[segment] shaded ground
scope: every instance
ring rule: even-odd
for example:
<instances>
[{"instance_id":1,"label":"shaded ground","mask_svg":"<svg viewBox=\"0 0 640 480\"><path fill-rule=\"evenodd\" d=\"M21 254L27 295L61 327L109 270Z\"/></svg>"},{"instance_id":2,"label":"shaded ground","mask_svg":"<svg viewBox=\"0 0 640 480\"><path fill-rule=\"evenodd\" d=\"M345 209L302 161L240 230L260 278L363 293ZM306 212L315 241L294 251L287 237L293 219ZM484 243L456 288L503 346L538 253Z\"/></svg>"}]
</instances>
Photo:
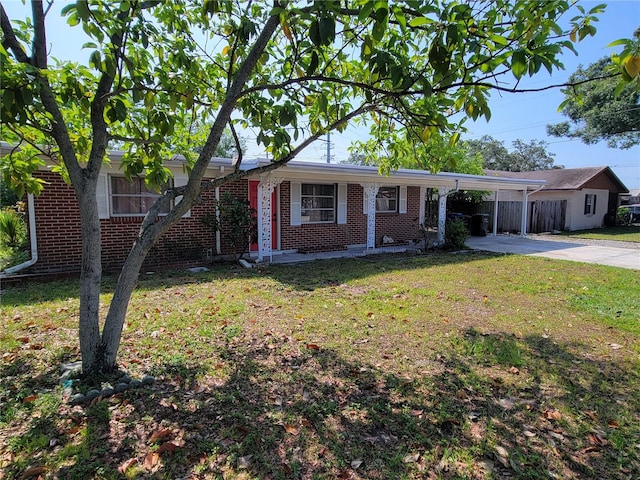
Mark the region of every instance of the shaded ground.
<instances>
[{"instance_id":1,"label":"shaded ground","mask_svg":"<svg viewBox=\"0 0 640 480\"><path fill-rule=\"evenodd\" d=\"M376 257L273 268L260 272L226 269L199 275L166 275L143 281L131 305L120 362L131 374L152 373L158 379L154 385L74 408L61 403L58 364L77 357L74 335L77 307L73 283L62 282L5 293L2 309L2 362L0 370L0 478L254 478L258 479L385 478L501 479L506 478L602 478L625 479L639 478L640 413L638 327L639 302L622 304L619 299L639 286L633 272L537 259L473 255L465 257Z\"/></svg>"}]
</instances>

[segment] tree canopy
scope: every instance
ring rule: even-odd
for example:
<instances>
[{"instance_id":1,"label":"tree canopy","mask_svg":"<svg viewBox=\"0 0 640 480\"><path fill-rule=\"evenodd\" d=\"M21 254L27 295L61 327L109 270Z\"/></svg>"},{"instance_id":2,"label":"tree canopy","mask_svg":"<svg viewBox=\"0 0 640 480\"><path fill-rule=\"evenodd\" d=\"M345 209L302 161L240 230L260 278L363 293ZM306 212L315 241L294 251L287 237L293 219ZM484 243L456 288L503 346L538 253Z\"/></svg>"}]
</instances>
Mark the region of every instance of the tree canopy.
<instances>
[{"instance_id":1,"label":"tree canopy","mask_svg":"<svg viewBox=\"0 0 640 480\"><path fill-rule=\"evenodd\" d=\"M85 45L91 52L88 66L49 58L47 42L60 40L60 32L48 32L45 20L52 2L32 1L32 17L11 21L0 5L0 22L3 36L0 51L1 115L4 139L21 148L2 158L2 178L19 190L37 193L44 186L33 173L43 164L37 154L47 154L74 189L80 209L83 248L80 287L80 345L85 373L114 369L128 303L143 261L153 244L190 209L202 190L253 174L264 173L285 164L320 136L356 121L369 121L376 138L391 150L398 135L415 142L426 141L436 133L458 131L450 116L457 111L470 118L489 117L488 94L493 89L517 92L517 87L505 87L498 79L516 79L562 67L560 53L574 49L573 40L596 33L593 22L604 6L574 12L566 0L539 2L503 0L469 3L408 1L393 3L375 0L292 2L284 0L244 2L237 0L172 1L152 0L81 0L66 5L62 12L71 27L82 28L90 39ZM109 147L125 150L121 168L127 176L143 176L148 185L161 188L172 174L163 161L182 153L190 179L186 186L166 188L142 221L137 238L122 270L101 332L99 314L101 266L100 227L96 197L97 179ZM273 162L257 169L242 171L242 148L237 140L239 159L233 171L203 184L203 178L226 128L235 136L238 126L255 129L258 142L270 152ZM200 118L207 126L206 136L194 136L194 126ZM389 157L393 168L397 159Z\"/></svg>"},{"instance_id":2,"label":"tree canopy","mask_svg":"<svg viewBox=\"0 0 640 480\"><path fill-rule=\"evenodd\" d=\"M478 140L468 140L466 143L469 153L473 156L477 155L481 157L483 162L484 168L492 170L511 171L515 172L526 171L546 170L553 168L564 168L561 166L554 165L554 154L547 150L547 143L543 141L532 140L527 143L518 138L512 142L513 150L509 151L504 145L504 142L497 140L489 135L485 135Z\"/></svg>"},{"instance_id":3,"label":"tree canopy","mask_svg":"<svg viewBox=\"0 0 640 480\"><path fill-rule=\"evenodd\" d=\"M640 92L633 83L625 84L623 89L616 95L616 89L620 81L610 74L614 65L611 58L606 57L584 68L580 66L569 78L569 82L577 85L564 89L565 99L561 107L562 114L567 117L568 121L547 126L547 134L559 137L577 138L588 144L594 144L606 140L608 147L625 149L640 144Z\"/></svg>"}]
</instances>

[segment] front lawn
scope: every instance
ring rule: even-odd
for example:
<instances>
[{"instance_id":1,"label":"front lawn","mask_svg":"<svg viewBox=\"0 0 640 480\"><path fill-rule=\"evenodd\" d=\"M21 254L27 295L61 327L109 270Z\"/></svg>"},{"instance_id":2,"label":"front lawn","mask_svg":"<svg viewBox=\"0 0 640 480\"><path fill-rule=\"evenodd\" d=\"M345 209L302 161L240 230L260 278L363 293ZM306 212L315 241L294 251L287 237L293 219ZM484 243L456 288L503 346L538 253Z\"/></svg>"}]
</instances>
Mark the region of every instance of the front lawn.
<instances>
[{"instance_id":1,"label":"front lawn","mask_svg":"<svg viewBox=\"0 0 640 480\"><path fill-rule=\"evenodd\" d=\"M630 225L632 226L616 227L612 227L588 230L583 230L571 232L563 232L562 234L573 238L577 238L601 240L608 240L632 242L640 243L640 225Z\"/></svg>"},{"instance_id":2,"label":"front lawn","mask_svg":"<svg viewBox=\"0 0 640 480\"><path fill-rule=\"evenodd\" d=\"M75 329L78 321L77 280L11 287L2 292L0 347L0 479L19 478L109 479L130 478L271 479L517 479L640 478L640 279L636 271L527 257L470 253L453 255L386 256L269 267L260 271L221 266L203 274L169 273L143 277L132 299L120 353L121 368L133 377L153 374L156 383L79 406L65 404L59 384L60 364L79 359ZM104 283L103 306L108 304L113 283ZM92 385L78 381L75 388L85 391Z\"/></svg>"}]
</instances>

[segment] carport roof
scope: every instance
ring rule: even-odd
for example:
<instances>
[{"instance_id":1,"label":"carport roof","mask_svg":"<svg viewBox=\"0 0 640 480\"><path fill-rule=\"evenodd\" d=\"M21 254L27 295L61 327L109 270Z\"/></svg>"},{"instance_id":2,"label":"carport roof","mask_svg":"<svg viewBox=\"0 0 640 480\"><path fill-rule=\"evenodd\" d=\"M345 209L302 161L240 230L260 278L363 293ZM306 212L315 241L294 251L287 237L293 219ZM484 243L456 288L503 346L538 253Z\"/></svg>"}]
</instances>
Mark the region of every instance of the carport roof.
<instances>
[{"instance_id":1,"label":"carport roof","mask_svg":"<svg viewBox=\"0 0 640 480\"><path fill-rule=\"evenodd\" d=\"M347 164L330 164L315 162L292 161L272 172L274 176L288 179L322 181L357 183L373 182L383 184L421 186L433 188L440 188L444 187L453 188L457 187L462 190L492 191L501 190L536 190L545 185L546 181L538 179L512 178L444 172L433 174L428 171L407 169L400 169L392 171L387 175L380 174L378 167ZM255 166L268 164L268 160L259 159L251 161L243 161L243 167L247 169Z\"/></svg>"}]
</instances>

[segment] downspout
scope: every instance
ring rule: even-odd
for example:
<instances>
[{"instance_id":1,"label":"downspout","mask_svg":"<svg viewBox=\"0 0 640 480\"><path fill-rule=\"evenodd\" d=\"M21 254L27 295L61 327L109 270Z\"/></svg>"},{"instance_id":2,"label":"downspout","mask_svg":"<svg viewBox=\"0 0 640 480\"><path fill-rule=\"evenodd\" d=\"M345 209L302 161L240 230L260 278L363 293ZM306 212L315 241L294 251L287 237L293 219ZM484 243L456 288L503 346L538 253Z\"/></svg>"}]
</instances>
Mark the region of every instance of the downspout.
<instances>
[{"instance_id":1,"label":"downspout","mask_svg":"<svg viewBox=\"0 0 640 480\"><path fill-rule=\"evenodd\" d=\"M28 194L27 198L29 223L29 233L31 249L31 259L22 263L6 269L4 273L11 274L18 272L35 264L38 260L37 240L36 229L35 215L34 198L33 194Z\"/></svg>"},{"instance_id":2,"label":"downspout","mask_svg":"<svg viewBox=\"0 0 640 480\"><path fill-rule=\"evenodd\" d=\"M441 189L439 189L439 196L438 194L439 202L438 230L438 244L441 245L445 243L445 236L446 214L446 200L448 196L459 191L459 181L460 180L456 179L454 188L450 190L446 188L442 188L443 192L441 193Z\"/></svg>"},{"instance_id":3,"label":"downspout","mask_svg":"<svg viewBox=\"0 0 640 480\"><path fill-rule=\"evenodd\" d=\"M523 201L521 223L521 237L526 239L527 233L527 224L528 202L528 198L529 196L542 190L545 186L541 186L535 190L529 192L525 189L523 192Z\"/></svg>"},{"instance_id":4,"label":"downspout","mask_svg":"<svg viewBox=\"0 0 640 480\"><path fill-rule=\"evenodd\" d=\"M218 227L220 224L220 210L219 206L220 198L220 187L215 187L215 194L216 206L215 210L216 220ZM219 228L217 228L215 233L216 251L217 255L221 255L221 233Z\"/></svg>"}]
</instances>

